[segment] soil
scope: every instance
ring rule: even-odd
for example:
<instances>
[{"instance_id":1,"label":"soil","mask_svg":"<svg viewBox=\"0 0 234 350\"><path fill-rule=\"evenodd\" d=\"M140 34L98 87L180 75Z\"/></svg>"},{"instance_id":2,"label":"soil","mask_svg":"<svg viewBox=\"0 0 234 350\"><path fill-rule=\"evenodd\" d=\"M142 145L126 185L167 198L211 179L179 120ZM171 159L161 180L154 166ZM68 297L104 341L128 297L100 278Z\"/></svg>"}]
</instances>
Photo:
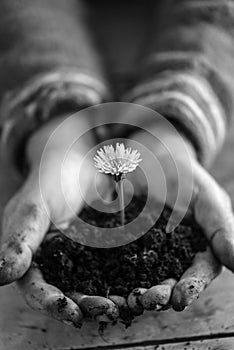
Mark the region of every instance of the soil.
<instances>
[{"instance_id":1,"label":"soil","mask_svg":"<svg viewBox=\"0 0 234 350\"><path fill-rule=\"evenodd\" d=\"M94 248L75 242L59 232L50 240L45 241L36 257L36 261L39 265L47 282L56 286L64 292L77 291L90 295L106 296L112 294L126 297L135 287L148 288L159 283L168 278L179 279L183 273L191 264L196 252L206 250L207 242L201 229L192 217L184 219L179 226L169 233L165 231L171 209L165 206L158 220L144 235L129 244L112 248ZM80 216L84 222L71 223L67 230L67 234L74 235L74 231L81 236L82 226L88 221L92 224L93 235L100 239L100 227L120 227L119 213L107 213L97 212L93 207L84 208ZM145 197L133 197L133 199L126 209L126 222L130 222L141 212L145 202ZM155 204L154 200L143 219L143 225L148 220L152 220L152 215L155 210ZM124 235L130 233L124 231Z\"/></svg>"}]
</instances>

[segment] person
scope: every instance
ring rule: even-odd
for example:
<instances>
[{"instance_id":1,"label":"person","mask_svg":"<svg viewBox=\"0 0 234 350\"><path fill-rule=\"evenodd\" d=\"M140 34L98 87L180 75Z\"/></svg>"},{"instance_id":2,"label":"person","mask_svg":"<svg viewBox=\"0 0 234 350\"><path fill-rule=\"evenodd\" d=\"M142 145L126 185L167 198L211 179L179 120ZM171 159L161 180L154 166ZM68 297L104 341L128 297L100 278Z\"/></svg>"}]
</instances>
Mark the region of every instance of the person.
<instances>
[{"instance_id":1,"label":"person","mask_svg":"<svg viewBox=\"0 0 234 350\"><path fill-rule=\"evenodd\" d=\"M33 256L39 247L51 224L49 216L57 225L72 218L59 188L61 160L72 139L77 137L87 128L92 127L92 119L73 119L62 128L48 148L40 180L46 194L44 204L40 196L39 169L42 152L50 135L70 114L89 106L112 101L101 53L94 46L90 32L86 29L85 4L80 0L32 0L2 0L0 4L1 13L0 34L1 52L0 65L1 127L2 149L25 179L22 186L9 202L4 211L0 260L0 284L4 285L16 281L30 305L66 323L80 325L85 310L55 287L45 282L39 269L32 262ZM194 183L190 209L203 229L211 246L203 260L197 258L169 293L170 302L175 310L182 310L196 299L204 288L220 273L221 264L234 271L234 225L231 201L228 195L218 184L207 170L223 144L228 126L233 116L234 84L233 62L234 52L233 32L234 28L234 2L229 0L170 0L158 2L154 24L133 86L121 97L122 101L143 105L160 113L176 127L187 146L194 176ZM88 137L70 153L66 161L67 172L62 179L66 192L77 213L82 207L82 201L73 190L78 169L85 154L97 141L96 135L89 133ZM168 202L173 201L177 187L174 169L162 147L150 142L143 131L138 130L127 136L149 148L164 165L169 193ZM161 140L175 150L175 160L186 174L188 166L181 152L179 140L163 125L157 123L149 127L160 129ZM87 160L83 173L84 191L88 191L90 183L94 180L95 172ZM157 192L157 174L151 174L151 165L146 163L146 171L155 183L155 192ZM64 308L58 312L58 302L63 297L66 302ZM195 279L199 280L198 287L194 289L188 288ZM185 197L188 190L186 181L182 184ZM108 308L103 312L108 314Z\"/></svg>"}]
</instances>

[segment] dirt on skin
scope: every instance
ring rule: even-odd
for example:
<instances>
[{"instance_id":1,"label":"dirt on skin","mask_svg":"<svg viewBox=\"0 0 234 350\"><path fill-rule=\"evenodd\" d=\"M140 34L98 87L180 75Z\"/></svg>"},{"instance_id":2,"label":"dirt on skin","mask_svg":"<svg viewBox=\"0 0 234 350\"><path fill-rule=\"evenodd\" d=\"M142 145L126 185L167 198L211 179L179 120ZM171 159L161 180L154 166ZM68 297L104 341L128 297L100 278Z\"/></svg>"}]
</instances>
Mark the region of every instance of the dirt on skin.
<instances>
[{"instance_id":1,"label":"dirt on skin","mask_svg":"<svg viewBox=\"0 0 234 350\"><path fill-rule=\"evenodd\" d=\"M136 287L149 288L168 278L179 279L183 273L191 264L196 252L206 250L207 242L202 231L193 218L185 219L170 234L165 231L171 211L168 207L165 207L156 223L140 238L126 245L113 248L97 248L89 247L73 241L62 234L55 235L52 239L43 243L36 257L36 261L39 265L47 282L56 286L64 292L76 291L91 295L99 295L105 297L109 294L127 297L130 292ZM89 207L84 208L80 216L84 221L92 223L94 232L98 235L99 227L115 227L120 225L119 218L119 213L107 214ZM126 221L130 222L139 214L144 206L145 197L134 197L126 209ZM79 221L76 225L77 233L81 234L83 224ZM156 204L154 204L146 215L149 221ZM72 229L74 235L74 224Z\"/></svg>"}]
</instances>

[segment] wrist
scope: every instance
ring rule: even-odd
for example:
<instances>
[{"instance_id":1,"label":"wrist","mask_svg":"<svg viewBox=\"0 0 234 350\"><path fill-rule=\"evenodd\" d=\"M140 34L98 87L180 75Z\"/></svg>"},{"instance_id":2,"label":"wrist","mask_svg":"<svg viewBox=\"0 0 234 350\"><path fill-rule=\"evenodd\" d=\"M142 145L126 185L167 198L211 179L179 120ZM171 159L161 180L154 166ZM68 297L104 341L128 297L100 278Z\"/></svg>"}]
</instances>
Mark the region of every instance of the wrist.
<instances>
[{"instance_id":1,"label":"wrist","mask_svg":"<svg viewBox=\"0 0 234 350\"><path fill-rule=\"evenodd\" d=\"M170 127L163 123L156 123L153 125L151 125L149 132L143 130L134 132L131 136L131 139L141 144L149 150L154 154L160 159L167 157L170 152L177 159L181 159L184 157L193 159L197 159L197 153L193 144L189 137L182 132L184 131L179 131L174 127Z\"/></svg>"},{"instance_id":2,"label":"wrist","mask_svg":"<svg viewBox=\"0 0 234 350\"><path fill-rule=\"evenodd\" d=\"M91 128L90 121L84 117L78 117L75 115L62 114L49 121L36 131L28 140L25 151L25 160L30 168L37 167L40 163L41 158L46 146L46 154L50 160L52 154L56 158L65 157L66 153L83 155L95 144L95 138ZM85 133L85 137L81 136Z\"/></svg>"}]
</instances>

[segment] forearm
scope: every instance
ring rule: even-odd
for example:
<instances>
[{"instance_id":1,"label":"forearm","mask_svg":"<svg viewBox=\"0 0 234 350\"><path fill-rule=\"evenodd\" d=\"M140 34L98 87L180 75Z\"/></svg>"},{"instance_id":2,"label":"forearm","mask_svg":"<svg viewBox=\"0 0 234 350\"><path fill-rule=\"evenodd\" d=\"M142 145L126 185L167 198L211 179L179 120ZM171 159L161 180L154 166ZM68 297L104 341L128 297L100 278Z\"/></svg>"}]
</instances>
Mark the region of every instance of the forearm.
<instances>
[{"instance_id":1,"label":"forearm","mask_svg":"<svg viewBox=\"0 0 234 350\"><path fill-rule=\"evenodd\" d=\"M234 48L231 30L234 26L233 11L233 5L232 1L192 0L190 1L177 1L168 11L165 15L164 23L155 42L153 35L136 87L125 96L125 100L147 106L155 110L171 121L179 130L183 130L191 140L203 165L207 166L211 163L224 141L227 124L233 115L233 95L234 79L233 64Z\"/></svg>"},{"instance_id":2,"label":"forearm","mask_svg":"<svg viewBox=\"0 0 234 350\"><path fill-rule=\"evenodd\" d=\"M89 87L89 81L84 81L84 75L101 80L103 76L102 68L99 59L98 55L94 48L91 36L87 29L87 16L84 5L82 1L45 0L32 1L28 0L13 0L10 2L3 0L0 5L1 15L0 34L1 46L0 69L1 78L0 87L0 96L2 96L8 91L14 90L18 88L22 89L22 85L38 76L42 77L49 72L60 74L60 79L65 76L68 84L70 79L70 84L83 83L84 86ZM58 83L55 74L45 80L46 83ZM97 88L94 83L93 89ZM73 80L70 78L74 74Z\"/></svg>"}]
</instances>

